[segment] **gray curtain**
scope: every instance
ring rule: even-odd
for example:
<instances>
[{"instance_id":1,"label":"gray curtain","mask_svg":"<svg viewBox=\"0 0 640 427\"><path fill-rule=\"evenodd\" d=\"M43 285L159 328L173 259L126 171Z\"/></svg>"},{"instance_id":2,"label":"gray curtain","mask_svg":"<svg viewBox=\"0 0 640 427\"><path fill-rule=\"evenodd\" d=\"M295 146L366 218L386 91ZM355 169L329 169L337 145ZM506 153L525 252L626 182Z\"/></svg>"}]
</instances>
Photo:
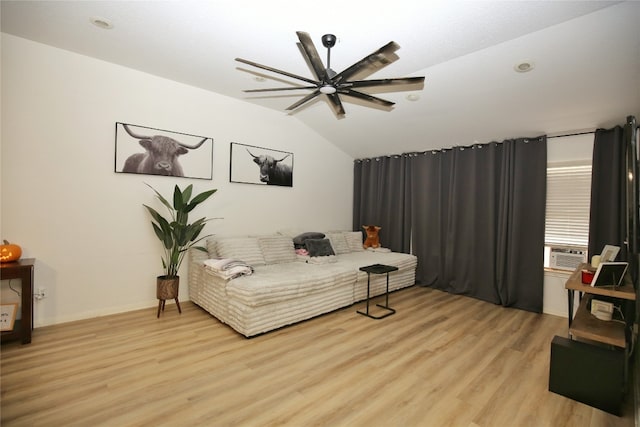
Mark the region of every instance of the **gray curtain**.
<instances>
[{"instance_id":1,"label":"gray curtain","mask_svg":"<svg viewBox=\"0 0 640 427\"><path fill-rule=\"evenodd\" d=\"M410 184L407 179L408 173L408 165L407 156L395 155L370 159L356 160L354 164L354 182L353 229L357 231L363 231L363 225L376 225L382 227L379 233L381 245L394 251L408 253L410 249L410 210L408 206L409 200L407 196L410 190Z\"/></svg>"},{"instance_id":2,"label":"gray curtain","mask_svg":"<svg viewBox=\"0 0 640 427\"><path fill-rule=\"evenodd\" d=\"M609 244L622 247L618 259L627 260L626 248L624 244L626 233L626 148L622 126L617 126L611 129L599 129L595 132L592 165L591 207L590 211L588 252L590 256L600 254L605 245Z\"/></svg>"},{"instance_id":3,"label":"gray curtain","mask_svg":"<svg viewBox=\"0 0 640 427\"><path fill-rule=\"evenodd\" d=\"M542 311L545 205L546 201L546 136L531 140L519 139L470 147L356 161L354 169L354 229L374 220L396 235L386 234L391 249L407 251L410 244L413 252L418 258L417 281L422 285L471 296L498 304L538 312Z\"/></svg>"},{"instance_id":4,"label":"gray curtain","mask_svg":"<svg viewBox=\"0 0 640 427\"><path fill-rule=\"evenodd\" d=\"M546 136L530 140L521 139L434 152L412 156L412 210L413 250L420 260L417 278L423 285L478 298L486 301L536 312L542 312L543 288L544 226L546 195Z\"/></svg>"}]
</instances>

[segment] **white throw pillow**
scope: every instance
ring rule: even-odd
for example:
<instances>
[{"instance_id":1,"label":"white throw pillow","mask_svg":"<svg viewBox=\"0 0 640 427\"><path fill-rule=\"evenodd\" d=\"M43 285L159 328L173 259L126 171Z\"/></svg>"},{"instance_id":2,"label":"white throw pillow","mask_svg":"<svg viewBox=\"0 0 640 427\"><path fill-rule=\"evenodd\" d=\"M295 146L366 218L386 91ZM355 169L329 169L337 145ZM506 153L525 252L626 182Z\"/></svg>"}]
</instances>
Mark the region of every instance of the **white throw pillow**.
<instances>
[{"instance_id":1,"label":"white throw pillow","mask_svg":"<svg viewBox=\"0 0 640 427\"><path fill-rule=\"evenodd\" d=\"M266 265L292 262L296 261L297 257L294 247L293 241L290 237L278 235L272 236L264 236L258 238L258 243L261 249Z\"/></svg>"},{"instance_id":2,"label":"white throw pillow","mask_svg":"<svg viewBox=\"0 0 640 427\"><path fill-rule=\"evenodd\" d=\"M349 249L353 252L360 251L364 251L363 244L363 237L362 232L357 231L353 232L342 232L347 242Z\"/></svg>"},{"instance_id":3,"label":"white throw pillow","mask_svg":"<svg viewBox=\"0 0 640 427\"><path fill-rule=\"evenodd\" d=\"M330 241L336 255L345 254L351 252L351 250L343 233L327 233L326 236Z\"/></svg>"},{"instance_id":4,"label":"white throw pillow","mask_svg":"<svg viewBox=\"0 0 640 427\"><path fill-rule=\"evenodd\" d=\"M257 238L251 237L237 237L233 238L222 238L217 241L216 249L219 256L223 258L228 258L243 261L251 266L255 266L266 265L264 257Z\"/></svg>"}]
</instances>

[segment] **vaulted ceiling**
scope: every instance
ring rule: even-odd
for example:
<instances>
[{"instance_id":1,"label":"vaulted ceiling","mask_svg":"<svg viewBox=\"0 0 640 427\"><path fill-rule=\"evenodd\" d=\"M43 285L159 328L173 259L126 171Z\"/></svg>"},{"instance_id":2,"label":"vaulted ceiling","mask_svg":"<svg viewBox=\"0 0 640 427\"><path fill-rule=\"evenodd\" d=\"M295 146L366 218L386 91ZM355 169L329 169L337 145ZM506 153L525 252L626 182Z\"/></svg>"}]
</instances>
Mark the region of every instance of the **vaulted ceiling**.
<instances>
[{"instance_id":1,"label":"vaulted ceiling","mask_svg":"<svg viewBox=\"0 0 640 427\"><path fill-rule=\"evenodd\" d=\"M312 3L295 0L147 1L1 1L1 31L10 34L132 68L289 114L291 120L299 120L355 158L455 146L522 136L531 136L612 126L623 122L628 114L640 115L640 2L578 1L431 1L421 0L325 2ZM339 38L331 53L331 68L339 72L392 40L400 45L399 59L367 78L426 76L423 90L369 93L397 103L390 112L343 97L346 116L337 117L323 96L290 113L284 109L306 95L305 91L248 94L242 90L290 86L298 81L236 62L234 58L239 57L313 79L312 72L300 52L296 31L309 32L323 61L326 57L320 36L330 32ZM526 60L535 67L527 73L516 72L513 66ZM102 30L89 21L95 17L113 24L112 29Z\"/></svg>"}]
</instances>

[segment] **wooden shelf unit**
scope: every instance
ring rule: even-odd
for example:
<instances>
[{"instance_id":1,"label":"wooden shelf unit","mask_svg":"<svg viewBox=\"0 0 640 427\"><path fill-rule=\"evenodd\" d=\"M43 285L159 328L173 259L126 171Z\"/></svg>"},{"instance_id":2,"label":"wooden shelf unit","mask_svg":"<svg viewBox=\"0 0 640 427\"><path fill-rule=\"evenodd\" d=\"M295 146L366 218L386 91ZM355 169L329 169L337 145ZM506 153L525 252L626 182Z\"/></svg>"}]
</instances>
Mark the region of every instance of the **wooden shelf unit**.
<instances>
[{"instance_id":1,"label":"wooden shelf unit","mask_svg":"<svg viewBox=\"0 0 640 427\"><path fill-rule=\"evenodd\" d=\"M566 282L565 289L577 291L588 294L607 296L630 300L636 300L636 294L630 278L628 274L625 277L625 284L616 289L605 287L594 287L588 284L583 284L582 281L581 273L583 269L594 270L589 264L583 263L573 272Z\"/></svg>"},{"instance_id":2,"label":"wooden shelf unit","mask_svg":"<svg viewBox=\"0 0 640 427\"><path fill-rule=\"evenodd\" d=\"M571 326L569 329L570 334L575 337L582 338L622 348L626 348L625 328L625 324L615 321L605 321L598 319L589 312L587 304L591 297L584 297L576 312Z\"/></svg>"},{"instance_id":3,"label":"wooden shelf unit","mask_svg":"<svg viewBox=\"0 0 640 427\"><path fill-rule=\"evenodd\" d=\"M627 345L625 331L626 327L625 323L614 321L603 321L592 315L588 309L589 301L595 296L606 296L631 301L636 300L636 294L630 278L627 273L624 285L615 289L603 287L594 287L582 283L582 269L593 269L587 264L581 264L571 275L567 281L565 287L568 291L569 303L569 331L572 336L586 339L626 349ZM575 291L580 292L580 305L573 317L573 300ZM584 293L589 296L582 297Z\"/></svg>"}]
</instances>

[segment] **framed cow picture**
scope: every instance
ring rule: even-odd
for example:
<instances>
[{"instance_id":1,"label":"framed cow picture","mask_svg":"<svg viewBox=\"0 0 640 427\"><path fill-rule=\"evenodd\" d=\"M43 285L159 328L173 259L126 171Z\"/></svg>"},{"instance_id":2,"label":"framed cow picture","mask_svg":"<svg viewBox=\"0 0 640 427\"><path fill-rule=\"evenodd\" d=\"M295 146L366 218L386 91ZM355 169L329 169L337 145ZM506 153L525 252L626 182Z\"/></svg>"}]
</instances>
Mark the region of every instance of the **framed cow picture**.
<instances>
[{"instance_id":1,"label":"framed cow picture","mask_svg":"<svg viewBox=\"0 0 640 427\"><path fill-rule=\"evenodd\" d=\"M116 122L115 137L115 172L190 178L211 180L213 176L213 138L199 136L118 122Z\"/></svg>"},{"instance_id":2,"label":"framed cow picture","mask_svg":"<svg viewBox=\"0 0 640 427\"><path fill-rule=\"evenodd\" d=\"M231 142L230 154L230 182L264 185L271 185L292 187L293 181L293 165L294 157L293 153Z\"/></svg>"}]
</instances>

